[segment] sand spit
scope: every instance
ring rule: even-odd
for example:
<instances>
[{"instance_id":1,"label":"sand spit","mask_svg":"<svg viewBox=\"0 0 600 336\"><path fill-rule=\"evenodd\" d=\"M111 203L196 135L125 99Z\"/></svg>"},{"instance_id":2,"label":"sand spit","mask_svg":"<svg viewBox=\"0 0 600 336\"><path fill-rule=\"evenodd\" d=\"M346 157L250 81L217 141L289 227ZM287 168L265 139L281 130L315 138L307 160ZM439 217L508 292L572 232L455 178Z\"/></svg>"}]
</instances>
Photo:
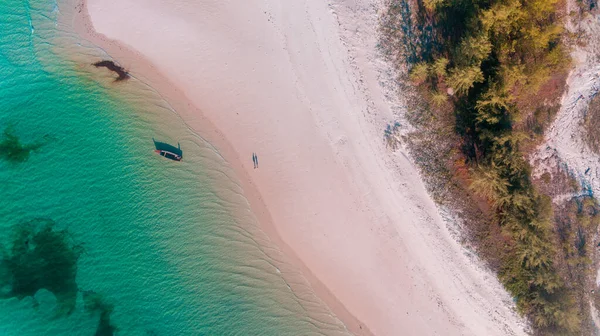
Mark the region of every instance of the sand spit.
<instances>
[{"instance_id":1,"label":"sand spit","mask_svg":"<svg viewBox=\"0 0 600 336\"><path fill-rule=\"evenodd\" d=\"M342 1L303 0L291 1L262 0L234 1L229 0L179 1L143 0L89 0L76 6L75 27L81 35L104 49L134 76L148 83L163 95L187 123L214 144L233 167L240 178L246 196L263 229L305 275L318 295L354 334L399 335L524 335L524 323L512 310L510 298L492 274L452 239L444 221L426 192L417 171L401 150L392 154L382 141L385 125L402 117L402 105L389 97L393 83L385 65L376 55L376 29L380 2L372 0ZM253 152L261 164L254 169Z\"/></svg>"}]
</instances>

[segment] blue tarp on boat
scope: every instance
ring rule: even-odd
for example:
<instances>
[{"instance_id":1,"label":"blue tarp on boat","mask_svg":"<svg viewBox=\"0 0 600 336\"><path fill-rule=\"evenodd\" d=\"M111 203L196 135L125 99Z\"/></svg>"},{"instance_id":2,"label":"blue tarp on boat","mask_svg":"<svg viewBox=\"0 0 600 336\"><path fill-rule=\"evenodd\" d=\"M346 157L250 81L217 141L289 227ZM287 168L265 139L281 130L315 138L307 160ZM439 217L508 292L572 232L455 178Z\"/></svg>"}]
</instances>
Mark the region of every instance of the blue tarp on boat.
<instances>
[{"instance_id":1,"label":"blue tarp on boat","mask_svg":"<svg viewBox=\"0 0 600 336\"><path fill-rule=\"evenodd\" d=\"M182 157L182 149L181 151L180 146L178 143L178 147L176 147L167 143L157 141L153 139L155 146L156 150L165 151L167 151Z\"/></svg>"}]
</instances>

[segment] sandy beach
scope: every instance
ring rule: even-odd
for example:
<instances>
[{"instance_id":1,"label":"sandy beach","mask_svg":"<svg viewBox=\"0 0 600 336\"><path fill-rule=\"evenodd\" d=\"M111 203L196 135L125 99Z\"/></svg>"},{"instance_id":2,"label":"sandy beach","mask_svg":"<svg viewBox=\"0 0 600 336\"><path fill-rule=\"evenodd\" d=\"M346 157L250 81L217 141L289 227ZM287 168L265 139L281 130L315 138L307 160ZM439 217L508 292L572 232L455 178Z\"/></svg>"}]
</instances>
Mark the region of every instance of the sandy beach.
<instances>
[{"instance_id":1,"label":"sandy beach","mask_svg":"<svg viewBox=\"0 0 600 336\"><path fill-rule=\"evenodd\" d=\"M525 335L525 323L514 311L512 300L491 272L485 269L475 256L459 245L450 233L447 221L428 195L418 173L403 150L389 151L382 138L386 125L402 119L402 102L390 96L392 82L385 75L387 67L377 56L377 17L382 5L376 0L299 0L295 1L253 0L244 1L218 0L88 0L76 3L74 26L80 35L103 49L131 74L152 86L169 102L186 123L214 145L234 169L261 228L305 276L317 294L355 335ZM253 152L258 156L258 168L253 167Z\"/></svg>"}]
</instances>

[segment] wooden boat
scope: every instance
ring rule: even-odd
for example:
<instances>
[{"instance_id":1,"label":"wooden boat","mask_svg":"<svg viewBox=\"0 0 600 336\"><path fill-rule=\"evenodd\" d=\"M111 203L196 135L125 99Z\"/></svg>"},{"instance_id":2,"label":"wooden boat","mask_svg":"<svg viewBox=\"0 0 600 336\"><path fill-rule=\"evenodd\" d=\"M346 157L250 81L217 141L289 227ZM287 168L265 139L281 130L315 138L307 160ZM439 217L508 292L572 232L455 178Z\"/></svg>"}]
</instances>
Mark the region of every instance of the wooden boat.
<instances>
[{"instance_id":1,"label":"wooden boat","mask_svg":"<svg viewBox=\"0 0 600 336\"><path fill-rule=\"evenodd\" d=\"M166 143L156 141L153 137L153 141L155 146L155 152L164 157L171 160L177 161L181 161L182 159L182 154L183 154L179 144L179 142L177 147L174 146Z\"/></svg>"}]
</instances>

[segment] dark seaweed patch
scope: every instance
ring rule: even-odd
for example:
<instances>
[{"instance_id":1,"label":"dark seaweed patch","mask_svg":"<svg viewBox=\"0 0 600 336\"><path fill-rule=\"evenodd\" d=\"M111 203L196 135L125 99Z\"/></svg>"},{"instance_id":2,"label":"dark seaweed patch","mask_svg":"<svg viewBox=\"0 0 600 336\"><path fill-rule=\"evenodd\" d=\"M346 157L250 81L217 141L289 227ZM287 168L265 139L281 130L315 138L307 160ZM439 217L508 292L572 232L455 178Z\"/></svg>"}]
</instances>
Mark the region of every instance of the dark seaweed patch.
<instances>
[{"instance_id":1,"label":"dark seaweed patch","mask_svg":"<svg viewBox=\"0 0 600 336\"><path fill-rule=\"evenodd\" d=\"M114 307L112 304L106 302L104 298L99 294L93 291L83 291L84 308L88 313L92 314L99 313L99 320L98 325L94 336L113 336L117 329L111 322L110 317L113 311Z\"/></svg>"},{"instance_id":2,"label":"dark seaweed patch","mask_svg":"<svg viewBox=\"0 0 600 336\"><path fill-rule=\"evenodd\" d=\"M128 79L130 76L128 72L122 67L109 60L104 60L92 64L97 68L100 67L104 67L111 71L115 72L118 76L115 80L116 81L120 81Z\"/></svg>"},{"instance_id":3,"label":"dark seaweed patch","mask_svg":"<svg viewBox=\"0 0 600 336\"><path fill-rule=\"evenodd\" d=\"M31 152L36 150L43 146L44 142L40 141L32 143L27 144L23 144L15 134L13 128L9 126L10 127L6 127L0 139L0 158L7 161L17 163L26 161L29 157Z\"/></svg>"},{"instance_id":4,"label":"dark seaweed patch","mask_svg":"<svg viewBox=\"0 0 600 336\"><path fill-rule=\"evenodd\" d=\"M56 224L52 219L39 218L15 226L12 244L8 250L3 249L0 261L0 297L22 299L26 297L33 297L41 289L45 289L53 293L57 300L57 315L71 314L75 307L78 290L78 286L76 282L77 262L82 250L81 246L73 245L67 230L56 230Z\"/></svg>"}]
</instances>

